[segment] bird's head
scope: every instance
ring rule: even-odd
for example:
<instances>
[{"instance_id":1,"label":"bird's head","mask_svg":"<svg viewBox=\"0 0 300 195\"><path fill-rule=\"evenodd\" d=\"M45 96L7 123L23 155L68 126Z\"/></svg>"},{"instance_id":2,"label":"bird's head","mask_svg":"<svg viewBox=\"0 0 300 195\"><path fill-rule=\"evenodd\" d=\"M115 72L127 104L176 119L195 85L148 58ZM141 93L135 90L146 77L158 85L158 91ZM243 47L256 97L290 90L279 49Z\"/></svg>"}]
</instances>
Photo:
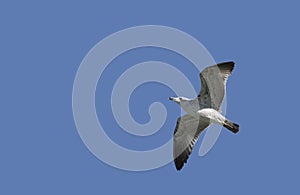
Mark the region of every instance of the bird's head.
<instances>
[{"instance_id":1,"label":"bird's head","mask_svg":"<svg viewBox=\"0 0 300 195\"><path fill-rule=\"evenodd\" d=\"M169 100L173 101L179 104L180 104L186 101L189 101L190 99L183 97L169 97Z\"/></svg>"}]
</instances>

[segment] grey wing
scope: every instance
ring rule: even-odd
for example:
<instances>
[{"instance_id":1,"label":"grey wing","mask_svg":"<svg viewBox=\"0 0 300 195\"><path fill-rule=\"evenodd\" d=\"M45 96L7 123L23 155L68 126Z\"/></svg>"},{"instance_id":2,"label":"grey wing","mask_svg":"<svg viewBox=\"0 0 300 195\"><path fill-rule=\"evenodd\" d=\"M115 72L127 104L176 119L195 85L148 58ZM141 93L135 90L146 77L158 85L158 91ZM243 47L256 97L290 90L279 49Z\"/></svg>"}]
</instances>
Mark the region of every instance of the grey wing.
<instances>
[{"instance_id":1,"label":"grey wing","mask_svg":"<svg viewBox=\"0 0 300 195\"><path fill-rule=\"evenodd\" d=\"M185 115L183 116L178 118L176 126L174 133L173 142L173 156L175 165L177 170L181 170L184 164L185 163L186 163L189 156L190 155L195 143L198 139L200 134L205 128L209 126L210 122L208 119L202 118L195 118L189 115Z\"/></svg>"},{"instance_id":2,"label":"grey wing","mask_svg":"<svg viewBox=\"0 0 300 195\"><path fill-rule=\"evenodd\" d=\"M198 96L198 100L202 103L210 106L215 109L219 111L226 91L226 83L228 78L231 74L232 71L234 67L234 62L225 62L223 63L222 63L205 68L200 74L201 84L201 90Z\"/></svg>"}]
</instances>

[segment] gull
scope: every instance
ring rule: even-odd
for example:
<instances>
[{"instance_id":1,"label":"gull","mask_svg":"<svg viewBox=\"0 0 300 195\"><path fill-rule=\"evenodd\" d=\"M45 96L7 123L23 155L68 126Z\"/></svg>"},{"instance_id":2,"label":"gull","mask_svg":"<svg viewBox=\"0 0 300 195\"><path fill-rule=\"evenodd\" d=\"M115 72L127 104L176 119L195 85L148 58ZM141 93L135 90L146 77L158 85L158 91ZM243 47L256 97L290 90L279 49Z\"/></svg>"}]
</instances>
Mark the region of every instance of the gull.
<instances>
[{"instance_id":1,"label":"gull","mask_svg":"<svg viewBox=\"0 0 300 195\"><path fill-rule=\"evenodd\" d=\"M183 97L170 97L168 98L181 106L183 110L187 112L187 114L178 118L173 138L173 156L175 165L177 170L181 170L189 157L195 144L199 137L200 133L204 131L211 123L221 125L236 134L239 130L239 125L225 118L221 113L221 106L226 90L226 83L234 67L234 62L230 62L223 62L206 68L200 73L201 89L198 95L195 99L191 99Z\"/></svg>"}]
</instances>

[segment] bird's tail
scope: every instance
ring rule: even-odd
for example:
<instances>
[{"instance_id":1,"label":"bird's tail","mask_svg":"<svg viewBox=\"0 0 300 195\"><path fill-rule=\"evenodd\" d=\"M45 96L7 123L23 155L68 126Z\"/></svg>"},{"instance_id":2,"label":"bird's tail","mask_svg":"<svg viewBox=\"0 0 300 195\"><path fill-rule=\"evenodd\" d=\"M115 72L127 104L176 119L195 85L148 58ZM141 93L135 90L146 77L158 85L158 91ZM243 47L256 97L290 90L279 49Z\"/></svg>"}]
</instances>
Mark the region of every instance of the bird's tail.
<instances>
[{"instance_id":1,"label":"bird's tail","mask_svg":"<svg viewBox=\"0 0 300 195\"><path fill-rule=\"evenodd\" d=\"M234 133L237 133L239 130L239 125L228 120L225 120L224 124L222 125L229 130Z\"/></svg>"}]
</instances>

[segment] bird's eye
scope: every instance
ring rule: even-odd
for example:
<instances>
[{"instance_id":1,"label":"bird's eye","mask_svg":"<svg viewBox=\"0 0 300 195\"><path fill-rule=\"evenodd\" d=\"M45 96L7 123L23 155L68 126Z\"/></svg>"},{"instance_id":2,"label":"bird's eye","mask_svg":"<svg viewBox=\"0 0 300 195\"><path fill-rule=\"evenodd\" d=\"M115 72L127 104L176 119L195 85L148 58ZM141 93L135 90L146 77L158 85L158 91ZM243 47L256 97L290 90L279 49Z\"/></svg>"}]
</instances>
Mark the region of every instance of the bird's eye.
<instances>
[{"instance_id":1,"label":"bird's eye","mask_svg":"<svg viewBox=\"0 0 300 195\"><path fill-rule=\"evenodd\" d=\"M183 98L179 97L180 100L183 100L181 99Z\"/></svg>"}]
</instances>

